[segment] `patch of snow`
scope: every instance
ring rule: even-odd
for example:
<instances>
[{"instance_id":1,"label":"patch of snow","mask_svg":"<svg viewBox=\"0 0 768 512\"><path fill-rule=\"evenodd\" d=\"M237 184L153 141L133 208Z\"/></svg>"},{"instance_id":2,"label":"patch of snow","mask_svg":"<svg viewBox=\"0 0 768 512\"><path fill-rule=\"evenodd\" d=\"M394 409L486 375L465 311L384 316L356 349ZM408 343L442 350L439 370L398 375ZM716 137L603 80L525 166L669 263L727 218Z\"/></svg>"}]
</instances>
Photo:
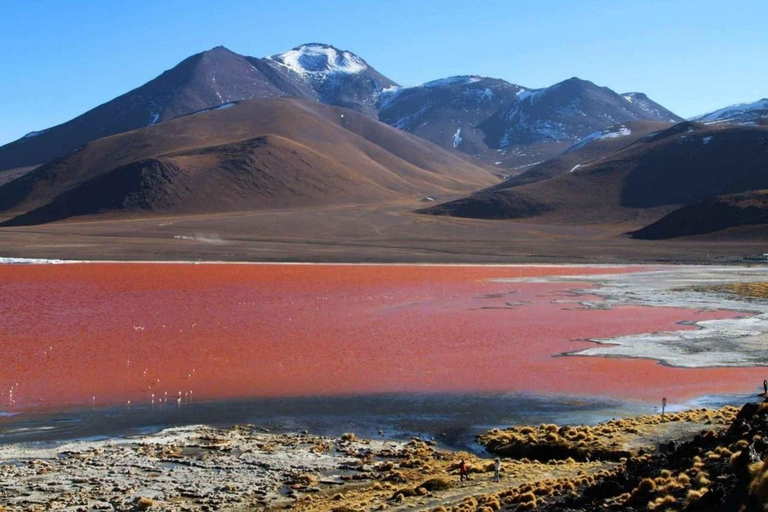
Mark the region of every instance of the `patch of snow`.
<instances>
[{"instance_id":1,"label":"patch of snow","mask_svg":"<svg viewBox=\"0 0 768 512\"><path fill-rule=\"evenodd\" d=\"M623 98L630 102L630 103L634 103L634 98L632 94L625 94L627 95L623 95Z\"/></svg>"},{"instance_id":2,"label":"patch of snow","mask_svg":"<svg viewBox=\"0 0 768 512\"><path fill-rule=\"evenodd\" d=\"M213 108L212 110L220 110L229 108L235 106L237 102L227 102L229 103L224 103L218 106Z\"/></svg>"},{"instance_id":3,"label":"patch of snow","mask_svg":"<svg viewBox=\"0 0 768 512\"><path fill-rule=\"evenodd\" d=\"M150 126L156 124L159 119L160 115L159 113L153 113L150 120L149 125Z\"/></svg>"},{"instance_id":4,"label":"patch of snow","mask_svg":"<svg viewBox=\"0 0 768 512\"><path fill-rule=\"evenodd\" d=\"M713 136L705 136L707 137L703 137L702 140L703 144L705 145L707 144L712 140Z\"/></svg>"},{"instance_id":5,"label":"patch of snow","mask_svg":"<svg viewBox=\"0 0 768 512\"><path fill-rule=\"evenodd\" d=\"M49 130L41 130L39 131L33 131L28 133L21 138L23 139L30 139L38 136L48 131Z\"/></svg>"},{"instance_id":6,"label":"patch of snow","mask_svg":"<svg viewBox=\"0 0 768 512\"><path fill-rule=\"evenodd\" d=\"M516 100L525 100L529 98L533 99L541 93L547 89L530 90L530 89L521 88L518 92L516 96Z\"/></svg>"},{"instance_id":7,"label":"patch of snow","mask_svg":"<svg viewBox=\"0 0 768 512\"><path fill-rule=\"evenodd\" d=\"M568 172L571 173L572 173L583 165L584 164L577 164Z\"/></svg>"},{"instance_id":8,"label":"patch of snow","mask_svg":"<svg viewBox=\"0 0 768 512\"><path fill-rule=\"evenodd\" d=\"M368 69L367 64L358 56L350 52L338 50L331 46L313 43L300 46L282 54L267 57L267 59L285 67L305 78L314 75L347 74L357 74Z\"/></svg>"},{"instance_id":9,"label":"patch of snow","mask_svg":"<svg viewBox=\"0 0 768 512\"><path fill-rule=\"evenodd\" d=\"M531 163L515 167L512 169L515 170L524 169L530 167L535 166L543 162L544 161L539 161Z\"/></svg>"},{"instance_id":10,"label":"patch of snow","mask_svg":"<svg viewBox=\"0 0 768 512\"><path fill-rule=\"evenodd\" d=\"M462 84L463 85L479 82L481 78L477 76L452 76L454 77L449 77L432 81L422 84L418 87L428 88L432 88L450 85Z\"/></svg>"},{"instance_id":11,"label":"patch of snow","mask_svg":"<svg viewBox=\"0 0 768 512\"><path fill-rule=\"evenodd\" d=\"M495 165L499 165L502 164L502 161L497 161L499 162L495 162Z\"/></svg>"},{"instance_id":12,"label":"patch of snow","mask_svg":"<svg viewBox=\"0 0 768 512\"><path fill-rule=\"evenodd\" d=\"M453 136L453 147L456 148L461 144L463 140L461 136L461 129L459 126Z\"/></svg>"},{"instance_id":13,"label":"patch of snow","mask_svg":"<svg viewBox=\"0 0 768 512\"><path fill-rule=\"evenodd\" d=\"M394 85L383 89L375 93L374 101L377 105L380 110L384 109L392 103L406 88Z\"/></svg>"},{"instance_id":14,"label":"patch of snow","mask_svg":"<svg viewBox=\"0 0 768 512\"><path fill-rule=\"evenodd\" d=\"M570 151L579 148L593 141L628 136L633 132L627 127L623 125L617 127L610 127L600 131L594 132L584 137L578 141L567 150Z\"/></svg>"}]
</instances>

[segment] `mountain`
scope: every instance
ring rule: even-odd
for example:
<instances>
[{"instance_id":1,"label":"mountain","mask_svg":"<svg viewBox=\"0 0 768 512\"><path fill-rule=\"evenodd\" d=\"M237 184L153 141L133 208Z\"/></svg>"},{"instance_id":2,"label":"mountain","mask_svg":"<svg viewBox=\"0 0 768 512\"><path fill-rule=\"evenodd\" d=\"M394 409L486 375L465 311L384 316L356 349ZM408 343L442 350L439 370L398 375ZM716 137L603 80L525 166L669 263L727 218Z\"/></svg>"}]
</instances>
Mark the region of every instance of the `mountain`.
<instances>
[{"instance_id":1,"label":"mountain","mask_svg":"<svg viewBox=\"0 0 768 512\"><path fill-rule=\"evenodd\" d=\"M614 125L592 133L581 139L560 154L517 175L512 176L495 187L500 189L523 185L547 179L574 171L588 164L593 163L621 149L651 133L669 128L670 123L659 121L630 121L625 123Z\"/></svg>"},{"instance_id":2,"label":"mountain","mask_svg":"<svg viewBox=\"0 0 768 512\"><path fill-rule=\"evenodd\" d=\"M494 183L497 179L489 172L426 141L352 111L297 99L262 99L237 102L132 131L92 141L80 149L52 161L0 187L0 208L10 220L6 225L36 224L93 214L194 213L249 210L295 206L374 202L461 193Z\"/></svg>"},{"instance_id":3,"label":"mountain","mask_svg":"<svg viewBox=\"0 0 768 512\"><path fill-rule=\"evenodd\" d=\"M222 47L218 47L211 50L193 55L144 85L95 108L65 123L42 131L30 133L21 139L0 148L0 170L4 170L44 163L74 150L89 141L151 125L186 114L235 100L252 97L279 97L289 95L301 95L301 91L293 89L267 68L254 66L253 62Z\"/></svg>"},{"instance_id":4,"label":"mountain","mask_svg":"<svg viewBox=\"0 0 768 512\"><path fill-rule=\"evenodd\" d=\"M424 138L446 149L455 149L470 155L487 159L496 157L496 152L485 143L486 134L479 128L481 124L500 110L515 102L518 95L526 89L499 79L475 76L457 76L438 80L413 87L394 87L386 89L377 97L378 116L381 121Z\"/></svg>"},{"instance_id":5,"label":"mountain","mask_svg":"<svg viewBox=\"0 0 768 512\"><path fill-rule=\"evenodd\" d=\"M156 124L185 115L243 99L295 97L354 110L424 138L448 150L461 152L498 167L501 175L514 174L557 155L585 136L615 124L641 120L658 121L680 121L678 117L640 93L619 94L588 81L573 78L543 89L530 89L498 79L475 76L450 77L413 87L401 87L353 53L325 44L312 43L299 46L281 54L260 58L239 55L223 47L193 55L149 82L60 125L32 133L0 148L0 173L18 177L23 169L42 164L73 151L92 140Z\"/></svg>"},{"instance_id":6,"label":"mountain","mask_svg":"<svg viewBox=\"0 0 768 512\"><path fill-rule=\"evenodd\" d=\"M734 194L711 197L681 208L670 213L652 224L631 233L632 237L639 239L655 240L706 234L729 229L757 226L765 227L768 223L768 190L760 190L739 194Z\"/></svg>"},{"instance_id":7,"label":"mountain","mask_svg":"<svg viewBox=\"0 0 768 512\"><path fill-rule=\"evenodd\" d=\"M266 61L296 83L312 91L312 98L322 103L343 107L371 116L376 117L375 98L384 90L398 85L371 67L360 57L350 52L339 50L330 45L315 43L302 45L282 54L267 57Z\"/></svg>"},{"instance_id":8,"label":"mountain","mask_svg":"<svg viewBox=\"0 0 768 512\"><path fill-rule=\"evenodd\" d=\"M431 82L415 87L386 89L378 98L379 120L425 138L447 149L453 148L513 172L530 167L555 156L585 136L618 123L639 120L678 122L683 120L640 93L618 94L609 89L578 78L573 78L543 89L530 89L497 79L475 76L458 76Z\"/></svg>"},{"instance_id":9,"label":"mountain","mask_svg":"<svg viewBox=\"0 0 768 512\"><path fill-rule=\"evenodd\" d=\"M677 122L683 120L664 108L657 112L647 108L645 104L634 102L606 87L600 87L591 82L574 77L544 89L527 90L519 94L515 102L481 124L481 128L486 134L486 142L490 148L502 148L501 159L505 167L530 166L555 156L583 137L612 125L635 120L643 120Z\"/></svg>"},{"instance_id":10,"label":"mountain","mask_svg":"<svg viewBox=\"0 0 768 512\"><path fill-rule=\"evenodd\" d=\"M366 112L373 93L369 89L392 86L392 82L369 67L360 58L325 45L305 45L282 55L265 59L241 56L221 46L192 56L144 85L95 108L72 120L51 128L32 133L0 148L0 171L37 165L66 154L92 140L152 125L181 116L230 102L254 98L294 97L317 100Z\"/></svg>"},{"instance_id":11,"label":"mountain","mask_svg":"<svg viewBox=\"0 0 768 512\"><path fill-rule=\"evenodd\" d=\"M764 98L752 103L746 103L733 105L693 118L693 121L708 123L718 123L723 122L745 124L768 124L768 98Z\"/></svg>"},{"instance_id":12,"label":"mountain","mask_svg":"<svg viewBox=\"0 0 768 512\"><path fill-rule=\"evenodd\" d=\"M675 209L713 196L768 189L768 126L705 125L700 123L684 122L660 132L652 133L607 157L552 178L519 186L502 185L490 188L461 199L425 209L421 213L480 218L515 218L540 217L550 222L573 224L610 224L627 223L641 226L654 221Z\"/></svg>"}]
</instances>

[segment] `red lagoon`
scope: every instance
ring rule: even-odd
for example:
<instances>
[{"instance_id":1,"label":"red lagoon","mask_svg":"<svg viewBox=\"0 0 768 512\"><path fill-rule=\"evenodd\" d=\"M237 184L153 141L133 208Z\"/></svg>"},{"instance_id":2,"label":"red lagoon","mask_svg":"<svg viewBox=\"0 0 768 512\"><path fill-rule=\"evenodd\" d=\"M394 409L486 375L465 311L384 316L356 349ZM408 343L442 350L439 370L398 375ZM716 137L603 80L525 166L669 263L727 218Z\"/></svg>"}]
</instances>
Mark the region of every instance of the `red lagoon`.
<instances>
[{"instance_id":1,"label":"red lagoon","mask_svg":"<svg viewBox=\"0 0 768 512\"><path fill-rule=\"evenodd\" d=\"M665 367L654 361L557 356L592 345L585 338L603 338L661 330L693 328L678 322L734 316L730 313L667 308L623 307L607 310L582 309L572 291L588 287L582 283L524 283L491 281L496 278L625 273L640 268L608 268L512 266L418 266L206 264L83 264L57 265L0 265L0 410L100 405L168 401L257 397L366 394L390 392L522 392L606 396L657 401L663 395L674 401L705 394L750 391L765 373L760 368L686 369Z\"/></svg>"}]
</instances>

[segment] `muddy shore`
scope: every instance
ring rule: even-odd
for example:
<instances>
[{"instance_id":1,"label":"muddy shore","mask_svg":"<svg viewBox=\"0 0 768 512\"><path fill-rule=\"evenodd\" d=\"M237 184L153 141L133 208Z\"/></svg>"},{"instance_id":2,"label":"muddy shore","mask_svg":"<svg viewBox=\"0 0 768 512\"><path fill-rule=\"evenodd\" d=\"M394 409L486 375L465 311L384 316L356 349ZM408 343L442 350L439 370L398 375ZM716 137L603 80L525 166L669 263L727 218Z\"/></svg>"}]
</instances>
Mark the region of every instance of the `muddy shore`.
<instances>
[{"instance_id":1,"label":"muddy shore","mask_svg":"<svg viewBox=\"0 0 768 512\"><path fill-rule=\"evenodd\" d=\"M550 424L489 431L477 439L490 450L479 455L444 447L429 439L396 440L359 438L353 433L331 436L273 433L263 426L239 425L223 429L204 426L177 427L149 435L58 443L19 443L0 446L0 506L8 510L250 510L257 509L332 510L453 510L518 509L532 492L539 504L614 476L626 466L626 461L657 451L660 444L690 439L702 431L725 429L734 420L736 407L713 411L705 409L606 422L588 427L558 427ZM515 452L504 439L548 433L560 431L557 443L541 435L541 441L559 449L540 457L527 457ZM500 482L494 482L491 454L503 457ZM468 463L470 480L459 482L458 465L463 458ZM572 457L585 442L589 443L590 457Z\"/></svg>"}]
</instances>

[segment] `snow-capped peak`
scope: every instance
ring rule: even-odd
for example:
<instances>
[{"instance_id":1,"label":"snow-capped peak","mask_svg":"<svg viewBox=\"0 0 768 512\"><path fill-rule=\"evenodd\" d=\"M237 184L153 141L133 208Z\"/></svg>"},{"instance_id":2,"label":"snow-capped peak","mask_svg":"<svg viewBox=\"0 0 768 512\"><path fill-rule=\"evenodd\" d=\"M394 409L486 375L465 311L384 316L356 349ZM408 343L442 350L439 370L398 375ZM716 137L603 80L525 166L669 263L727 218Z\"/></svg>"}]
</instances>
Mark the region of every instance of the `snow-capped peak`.
<instances>
[{"instance_id":1,"label":"snow-capped peak","mask_svg":"<svg viewBox=\"0 0 768 512\"><path fill-rule=\"evenodd\" d=\"M326 75L339 73L348 74L356 74L368 69L367 62L351 52L339 50L330 45L315 43L302 45L279 55L266 58L285 67L302 76Z\"/></svg>"},{"instance_id":2,"label":"snow-capped peak","mask_svg":"<svg viewBox=\"0 0 768 512\"><path fill-rule=\"evenodd\" d=\"M731 118L747 112L758 110L768 110L768 98L764 98L752 103L745 103L732 105L703 115L692 118L691 120L705 122L721 120Z\"/></svg>"}]
</instances>

